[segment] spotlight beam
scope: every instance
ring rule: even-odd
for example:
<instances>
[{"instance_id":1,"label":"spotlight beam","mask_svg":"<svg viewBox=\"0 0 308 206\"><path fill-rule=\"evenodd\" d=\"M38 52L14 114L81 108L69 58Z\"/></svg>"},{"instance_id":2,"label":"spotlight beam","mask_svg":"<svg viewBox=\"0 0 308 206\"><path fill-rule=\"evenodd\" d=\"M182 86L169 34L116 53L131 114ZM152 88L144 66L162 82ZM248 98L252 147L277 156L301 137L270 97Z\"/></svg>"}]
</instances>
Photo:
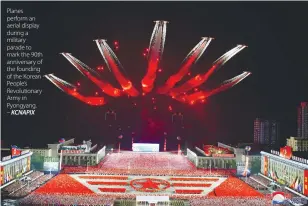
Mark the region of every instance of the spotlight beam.
<instances>
[{"instance_id":1,"label":"spotlight beam","mask_svg":"<svg viewBox=\"0 0 308 206\"><path fill-rule=\"evenodd\" d=\"M122 91L112 86L112 85L105 81L101 80L98 73L76 58L70 54L68 53L61 53L79 72L90 80L96 85L106 94L113 97L118 97L122 95Z\"/></svg>"},{"instance_id":2,"label":"spotlight beam","mask_svg":"<svg viewBox=\"0 0 308 206\"><path fill-rule=\"evenodd\" d=\"M239 45L227 52L222 56L215 61L209 71L206 72L202 74L199 74L189 80L180 86L175 88L171 89L169 94L172 96L176 96L181 95L181 94L191 90L194 88L199 86L206 82L211 75L221 67L229 60L238 53L246 47L247 46L241 45Z\"/></svg>"},{"instance_id":3,"label":"spotlight beam","mask_svg":"<svg viewBox=\"0 0 308 206\"><path fill-rule=\"evenodd\" d=\"M97 40L94 40L96 43L100 52L104 59L110 71L112 71L116 78L119 83L124 91L125 92L129 95L135 97L139 95L139 93L134 87L132 83L120 70L124 71L124 69L120 62L113 51L112 50L107 43L106 40L100 39Z\"/></svg>"},{"instance_id":4,"label":"spotlight beam","mask_svg":"<svg viewBox=\"0 0 308 206\"><path fill-rule=\"evenodd\" d=\"M248 72L246 71L241 74L234 77L228 80L226 80L216 88L209 91L201 91L195 92L189 95L182 95L176 98L178 101L185 102L191 104L193 104L198 101L203 100L204 100L209 97L227 90L233 87L237 84L243 80L251 74L251 72Z\"/></svg>"},{"instance_id":5,"label":"spotlight beam","mask_svg":"<svg viewBox=\"0 0 308 206\"><path fill-rule=\"evenodd\" d=\"M59 78L52 74L50 74L43 76L46 78L56 86L62 91L71 96L72 96L81 101L92 106L101 106L105 104L106 104L105 98L103 97L95 97L89 96L87 97L82 95L78 92L77 91L77 87Z\"/></svg>"},{"instance_id":6,"label":"spotlight beam","mask_svg":"<svg viewBox=\"0 0 308 206\"><path fill-rule=\"evenodd\" d=\"M148 50L148 63L147 72L141 81L143 92L147 93L151 91L153 91L152 90L154 86L154 82L156 78L156 73L159 67L164 49L167 25L168 21L155 21L155 25L151 38Z\"/></svg>"},{"instance_id":7,"label":"spotlight beam","mask_svg":"<svg viewBox=\"0 0 308 206\"><path fill-rule=\"evenodd\" d=\"M182 79L190 70L193 65L197 62L204 52L209 45L213 38L207 37L203 37L201 41L193 48L183 61L179 71L175 74L169 77L164 86L158 88L157 92L160 94L165 94L171 90L175 85L177 83L182 80Z\"/></svg>"}]
</instances>

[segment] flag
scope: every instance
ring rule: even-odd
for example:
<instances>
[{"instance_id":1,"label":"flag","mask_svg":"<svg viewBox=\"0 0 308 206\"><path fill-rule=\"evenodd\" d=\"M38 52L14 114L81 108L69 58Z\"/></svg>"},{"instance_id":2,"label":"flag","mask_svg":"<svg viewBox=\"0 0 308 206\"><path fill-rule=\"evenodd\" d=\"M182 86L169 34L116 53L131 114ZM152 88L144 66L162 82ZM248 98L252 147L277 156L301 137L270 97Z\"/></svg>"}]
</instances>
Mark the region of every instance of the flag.
<instances>
[{"instance_id":1,"label":"flag","mask_svg":"<svg viewBox=\"0 0 308 206\"><path fill-rule=\"evenodd\" d=\"M296 191L299 185L299 178L297 178L297 179L294 186L294 187Z\"/></svg>"},{"instance_id":2,"label":"flag","mask_svg":"<svg viewBox=\"0 0 308 206\"><path fill-rule=\"evenodd\" d=\"M11 154L12 158L17 157L15 156L20 156L21 154L21 149L16 146L17 145L12 145L11 148Z\"/></svg>"},{"instance_id":3,"label":"flag","mask_svg":"<svg viewBox=\"0 0 308 206\"><path fill-rule=\"evenodd\" d=\"M301 193L303 188L302 183L300 181L297 188L297 191Z\"/></svg>"},{"instance_id":4,"label":"flag","mask_svg":"<svg viewBox=\"0 0 308 206\"><path fill-rule=\"evenodd\" d=\"M294 189L295 187L295 185L297 181L298 177L296 177L292 183L291 182L290 188Z\"/></svg>"},{"instance_id":5,"label":"flag","mask_svg":"<svg viewBox=\"0 0 308 206\"><path fill-rule=\"evenodd\" d=\"M59 143L61 143L65 142L65 139L63 138L62 137L59 141Z\"/></svg>"}]
</instances>

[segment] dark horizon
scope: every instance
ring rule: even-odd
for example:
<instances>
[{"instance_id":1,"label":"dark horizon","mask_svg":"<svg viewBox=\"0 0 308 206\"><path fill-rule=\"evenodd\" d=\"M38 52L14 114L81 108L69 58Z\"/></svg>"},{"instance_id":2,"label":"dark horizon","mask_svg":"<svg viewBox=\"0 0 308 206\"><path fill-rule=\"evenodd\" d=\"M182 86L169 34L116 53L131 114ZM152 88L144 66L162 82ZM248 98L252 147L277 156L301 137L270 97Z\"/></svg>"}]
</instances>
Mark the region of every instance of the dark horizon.
<instances>
[{"instance_id":1,"label":"dark horizon","mask_svg":"<svg viewBox=\"0 0 308 206\"><path fill-rule=\"evenodd\" d=\"M69 52L86 64L93 68L103 64L103 60L93 40L99 38L106 38L111 47L113 41L119 41L120 47L117 55L135 86L140 90L140 81L146 70L146 62L142 56L142 52L148 45L154 25L153 20L168 20L165 50L162 62L163 72L158 74L158 84L162 84L168 76L176 71L187 54L204 36L210 36L215 38L192 70L194 74L208 70L211 63L224 53L238 44L244 44L249 46L234 57L213 75L205 86L212 87L247 70L253 74L231 89L209 98L206 104L193 106L181 104L165 96L151 95L136 99L137 109L132 107L132 99L118 99L102 107L91 107L63 93L43 77L36 86L32 84L31 88L43 88L43 94L33 100L39 106L35 116L9 116L6 112L6 99L2 94L2 142L4 146L29 144L43 146L63 138L75 137L80 141L91 138L94 143L115 142L121 132L108 130L109 124L104 119L105 112L110 108L118 112L118 121L113 127L120 127L125 134L127 148L131 142L129 135L134 131L137 139L159 142L166 129L175 143L177 136L183 134L183 139L196 143L214 143L218 141L229 143L253 142L253 125L255 117L276 120L280 123L281 133L280 144L284 143L286 137L297 135L297 107L304 101L308 101L308 64L306 60L306 51L308 47L307 2L124 2L1 2L4 15L7 7L23 8L26 15L36 17L41 26L39 30L31 33L28 40L35 50L44 52L44 64L41 69L41 75L52 73L73 84L80 81L88 94L93 94L97 89L91 82L87 80L64 58L58 53ZM167 105L171 105L178 111L184 114L184 130L170 126L171 114L166 112ZM6 58L2 58L2 93L6 93L4 67ZM117 84L112 74L105 69L104 78L116 86ZM149 100L153 97L157 98L158 112L153 112ZM6 36L5 19L2 15L2 37ZM147 119L141 118L141 111L148 111ZM2 53L6 53L3 39ZM143 109L138 104L143 104Z\"/></svg>"}]
</instances>

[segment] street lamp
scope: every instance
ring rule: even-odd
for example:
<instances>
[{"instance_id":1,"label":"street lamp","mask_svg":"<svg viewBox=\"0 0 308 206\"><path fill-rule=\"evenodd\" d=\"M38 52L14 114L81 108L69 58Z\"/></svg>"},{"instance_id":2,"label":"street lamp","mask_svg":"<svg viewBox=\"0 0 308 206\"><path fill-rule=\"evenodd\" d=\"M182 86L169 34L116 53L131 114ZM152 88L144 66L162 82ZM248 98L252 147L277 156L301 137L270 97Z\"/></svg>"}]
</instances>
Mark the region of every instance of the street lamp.
<instances>
[{"instance_id":1,"label":"street lamp","mask_svg":"<svg viewBox=\"0 0 308 206\"><path fill-rule=\"evenodd\" d=\"M86 172L88 172L88 166L89 160L87 158L86 165Z\"/></svg>"},{"instance_id":2,"label":"street lamp","mask_svg":"<svg viewBox=\"0 0 308 206\"><path fill-rule=\"evenodd\" d=\"M181 124L183 124L183 119L184 117L182 113L173 113L172 116L172 124L174 121L174 119L176 116L180 118L181 120Z\"/></svg>"},{"instance_id":3,"label":"street lamp","mask_svg":"<svg viewBox=\"0 0 308 206\"><path fill-rule=\"evenodd\" d=\"M181 152L181 148L180 144L181 138L180 136L177 136L178 144L178 153L180 156Z\"/></svg>"},{"instance_id":4,"label":"street lamp","mask_svg":"<svg viewBox=\"0 0 308 206\"><path fill-rule=\"evenodd\" d=\"M210 176L211 174L211 159L210 162L210 166L209 164L210 170Z\"/></svg>"},{"instance_id":5,"label":"street lamp","mask_svg":"<svg viewBox=\"0 0 308 206\"><path fill-rule=\"evenodd\" d=\"M167 134L168 133L164 132L164 152L166 152L167 142Z\"/></svg>"},{"instance_id":6,"label":"street lamp","mask_svg":"<svg viewBox=\"0 0 308 206\"><path fill-rule=\"evenodd\" d=\"M117 114L115 111L111 110L106 112L105 113L105 122L107 119L107 115L109 115L113 116L113 119L116 120Z\"/></svg>"},{"instance_id":7,"label":"street lamp","mask_svg":"<svg viewBox=\"0 0 308 206\"><path fill-rule=\"evenodd\" d=\"M123 137L123 135L119 135L118 137L119 141L119 153L120 151L121 140Z\"/></svg>"},{"instance_id":8,"label":"street lamp","mask_svg":"<svg viewBox=\"0 0 308 206\"><path fill-rule=\"evenodd\" d=\"M245 165L245 169L244 174L246 174L246 183L247 181L248 172L249 160L248 153L251 149L251 147L250 146L246 146L245 148L246 158L245 157L246 160Z\"/></svg>"},{"instance_id":9,"label":"street lamp","mask_svg":"<svg viewBox=\"0 0 308 206\"><path fill-rule=\"evenodd\" d=\"M133 131L132 133L132 149L133 151L134 138L135 133Z\"/></svg>"}]
</instances>

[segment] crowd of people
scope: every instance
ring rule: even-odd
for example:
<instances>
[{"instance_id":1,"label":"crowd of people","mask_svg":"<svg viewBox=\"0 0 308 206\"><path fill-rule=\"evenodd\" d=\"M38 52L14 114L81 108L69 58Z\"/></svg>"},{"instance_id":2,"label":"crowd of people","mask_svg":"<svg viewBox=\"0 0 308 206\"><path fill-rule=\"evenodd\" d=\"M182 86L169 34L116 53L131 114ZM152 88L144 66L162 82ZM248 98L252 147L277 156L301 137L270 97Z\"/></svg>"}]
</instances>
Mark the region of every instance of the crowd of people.
<instances>
[{"instance_id":1,"label":"crowd of people","mask_svg":"<svg viewBox=\"0 0 308 206\"><path fill-rule=\"evenodd\" d=\"M249 178L247 183L254 187L254 188L263 190L267 190L270 186L273 181L270 180L263 177L259 175L253 175ZM297 197L297 195L296 195L285 188L283 187L285 186L275 186L273 189L276 191L280 191L284 192L285 196L292 197ZM268 191L269 195L272 191ZM268 187L262 186L264 185L265 185ZM263 185L260 184L259 183L262 183ZM256 183L257 181L258 183Z\"/></svg>"},{"instance_id":2,"label":"crowd of people","mask_svg":"<svg viewBox=\"0 0 308 206\"><path fill-rule=\"evenodd\" d=\"M103 176L97 175L99 176L88 175L90 176L79 176L79 178L84 179L104 179L119 180L128 180L128 176Z\"/></svg>"},{"instance_id":3,"label":"crowd of people","mask_svg":"<svg viewBox=\"0 0 308 206\"><path fill-rule=\"evenodd\" d=\"M31 181L32 181L38 178L43 175L45 174L43 172L35 171L31 173L24 177L23 177L19 180L17 179L16 181L2 189L2 191L8 193L6 194L10 194L18 190L26 185L28 183L24 180L27 178Z\"/></svg>"},{"instance_id":4,"label":"crowd of people","mask_svg":"<svg viewBox=\"0 0 308 206\"><path fill-rule=\"evenodd\" d=\"M227 197L225 196L240 197L263 197L263 194L262 194L255 190L251 187L239 179L235 177L229 177L212 191L209 195L210 196Z\"/></svg>"},{"instance_id":5,"label":"crowd of people","mask_svg":"<svg viewBox=\"0 0 308 206\"><path fill-rule=\"evenodd\" d=\"M209 187L213 184L199 183L172 183L172 186L175 187Z\"/></svg>"},{"instance_id":6,"label":"crowd of people","mask_svg":"<svg viewBox=\"0 0 308 206\"><path fill-rule=\"evenodd\" d=\"M154 169L150 169L150 168L152 168L149 165L149 169L136 169L132 167L129 169L106 168L104 168L90 167L87 169L83 167L77 168L79 167L65 167L63 168L61 173L64 174L82 174L87 173L85 174L104 175L137 175L150 176L148 175L155 176L193 176L197 177L212 176L226 177L229 176L234 175L234 173L228 170L220 169L213 170L207 169L201 170L197 169L179 170Z\"/></svg>"},{"instance_id":7,"label":"crowd of people","mask_svg":"<svg viewBox=\"0 0 308 206\"><path fill-rule=\"evenodd\" d=\"M44 194L32 193L18 202L20 203L18 204L27 206L34 205L86 205L95 205L110 206L114 204L115 198L110 197L101 195L86 194L82 195L59 194Z\"/></svg>"},{"instance_id":8,"label":"crowd of people","mask_svg":"<svg viewBox=\"0 0 308 206\"><path fill-rule=\"evenodd\" d=\"M269 186L272 181L265 178L259 175L255 174L256 175L251 175L250 178L259 182L267 186Z\"/></svg>"},{"instance_id":9,"label":"crowd of people","mask_svg":"<svg viewBox=\"0 0 308 206\"><path fill-rule=\"evenodd\" d=\"M82 205L86 201L88 206L94 199L98 199L93 202L97 203L102 200L101 198L110 200L111 204L115 199L135 199L137 194L135 193L126 193L127 188L106 187L98 189L103 193L96 194L90 189L79 182L74 178L67 174L59 174L54 178L25 198L22 201L27 204L33 201L35 203L50 203L51 199L54 202L62 202L62 204L73 204L77 203ZM234 201L244 198L248 205L252 200L246 197L252 197L260 201L266 202L265 197L248 185L236 177L229 177L212 191L208 194L203 195L203 190L199 187L206 187L204 185L200 185L196 188L189 188L189 183L193 187L197 186L192 184L202 184L202 182L198 183L198 181L205 180L203 184L207 184L209 180L213 180L215 183L217 178L196 178L182 177L171 177L177 182L172 184L179 184L180 188L176 188L173 193L168 192L164 193L163 191L156 193L138 192L138 195L157 195L161 196L166 195L171 198L182 199L199 199L200 204L197 204L198 200L193 200L196 206L201 205L205 202L222 202L219 198L230 197L237 197L230 200ZM121 180L120 176L115 176L115 181L119 181ZM186 180L199 180L195 183L190 183ZM100 181L105 177L99 178L102 176L93 176ZM104 176L111 182L112 176ZM103 204L108 204L105 200ZM90 198L88 202L86 199ZM62 196L64 197L62 201ZM127 185L125 181L125 185ZM83 197L85 198L78 198Z\"/></svg>"},{"instance_id":10,"label":"crowd of people","mask_svg":"<svg viewBox=\"0 0 308 206\"><path fill-rule=\"evenodd\" d=\"M200 194L204 191L203 190L199 190L193 189L195 190L190 189L190 190L177 189L176 188L175 193L180 194Z\"/></svg>"},{"instance_id":11,"label":"crowd of people","mask_svg":"<svg viewBox=\"0 0 308 206\"><path fill-rule=\"evenodd\" d=\"M102 168L108 168L127 169L128 167L132 167L138 169L150 168L155 170L160 169L180 170L195 169L195 168L185 156L176 154L168 153L144 153L128 152L123 153L112 153L106 157L106 159L102 165L101 164Z\"/></svg>"},{"instance_id":12,"label":"crowd of people","mask_svg":"<svg viewBox=\"0 0 308 206\"><path fill-rule=\"evenodd\" d=\"M229 170L217 169L197 169L185 156L171 153L144 153L124 152L119 153L112 153L106 156L102 162L97 166L80 167L68 166L63 166L62 173L66 174L71 173L71 174L82 173L94 174L115 175L145 175L166 176L164 175L173 176L197 176L201 177L206 176L228 176L233 175L234 171Z\"/></svg>"},{"instance_id":13,"label":"crowd of people","mask_svg":"<svg viewBox=\"0 0 308 206\"><path fill-rule=\"evenodd\" d=\"M111 181L106 182L108 181L87 181L88 184L93 185L112 185L125 186L130 184L127 182Z\"/></svg>"},{"instance_id":14,"label":"crowd of people","mask_svg":"<svg viewBox=\"0 0 308 206\"><path fill-rule=\"evenodd\" d=\"M246 198L228 197L218 197L216 198L207 198L199 199L201 198L195 199L193 198L189 200L191 206L212 206L216 205L223 206L268 206L272 205L270 199L260 198L255 198L257 197L252 198L250 197Z\"/></svg>"},{"instance_id":15,"label":"crowd of people","mask_svg":"<svg viewBox=\"0 0 308 206\"><path fill-rule=\"evenodd\" d=\"M105 192L113 192L111 193L118 192L122 193L126 192L126 188L99 188L100 191Z\"/></svg>"},{"instance_id":16,"label":"crowd of people","mask_svg":"<svg viewBox=\"0 0 308 206\"><path fill-rule=\"evenodd\" d=\"M246 182L248 184L254 188L258 190L265 190L268 188L263 185L257 182L253 179L249 177L247 178L242 178L242 180Z\"/></svg>"},{"instance_id":17,"label":"crowd of people","mask_svg":"<svg viewBox=\"0 0 308 206\"><path fill-rule=\"evenodd\" d=\"M58 194L54 195L46 194L31 194L25 198L20 201L20 204L25 205L88 205L99 205L112 206L116 199L135 199L136 195L132 194L122 193L118 193L114 195L105 194L101 195L88 194L86 195L77 195L73 196L64 194ZM189 199L190 206L215 206L213 205L226 206L271 206L271 200L267 198L257 197L241 197L243 198L235 197L200 197L194 194L188 195L175 194L170 196L170 199ZM160 196L163 194L153 194L150 196Z\"/></svg>"},{"instance_id":18,"label":"crowd of people","mask_svg":"<svg viewBox=\"0 0 308 206\"><path fill-rule=\"evenodd\" d=\"M209 181L211 182L215 182L219 180L218 178L206 178L190 177L171 177L170 180L173 181L200 181L205 182L203 181L207 182Z\"/></svg>"},{"instance_id":19,"label":"crowd of people","mask_svg":"<svg viewBox=\"0 0 308 206\"><path fill-rule=\"evenodd\" d=\"M180 187L175 189L173 193L162 191L158 193L138 192L138 195L162 196L167 195L171 199L189 199L190 205L195 206L219 205L238 206L257 206L270 205L270 200L241 180L233 176L231 172L227 170L214 170L198 169L185 157L181 155L166 153L139 153L126 152L122 153L113 153L106 156L103 162L97 166L81 167L64 167L62 173L53 178L44 185L33 192L21 200L21 205L46 205L52 203L55 205L112 205L116 199L136 199L136 193L128 193L127 190L130 175L147 176L170 176L168 180L173 181L173 186ZM207 194L202 189L202 187L207 187L215 182L219 181L220 177L228 178L214 189L214 190ZM91 185L95 185L103 183L104 187L99 187L100 193L96 193L77 180L78 179L85 181ZM88 173L88 175L76 175L78 178L71 176L66 173ZM114 186L123 183L122 188ZM249 182L253 181L248 178Z\"/></svg>"},{"instance_id":20,"label":"crowd of people","mask_svg":"<svg viewBox=\"0 0 308 206\"><path fill-rule=\"evenodd\" d=\"M54 178L49 181L43 186L37 189L34 193L41 194L71 194L72 196L81 195L93 194L93 191L86 187L69 175L63 174L59 174Z\"/></svg>"},{"instance_id":21,"label":"crowd of people","mask_svg":"<svg viewBox=\"0 0 308 206\"><path fill-rule=\"evenodd\" d=\"M54 175L50 174L45 174L40 176L31 182L28 183L23 187L17 191L11 194L10 193L10 197L23 197L29 194L36 189L46 182L51 179Z\"/></svg>"}]
</instances>

